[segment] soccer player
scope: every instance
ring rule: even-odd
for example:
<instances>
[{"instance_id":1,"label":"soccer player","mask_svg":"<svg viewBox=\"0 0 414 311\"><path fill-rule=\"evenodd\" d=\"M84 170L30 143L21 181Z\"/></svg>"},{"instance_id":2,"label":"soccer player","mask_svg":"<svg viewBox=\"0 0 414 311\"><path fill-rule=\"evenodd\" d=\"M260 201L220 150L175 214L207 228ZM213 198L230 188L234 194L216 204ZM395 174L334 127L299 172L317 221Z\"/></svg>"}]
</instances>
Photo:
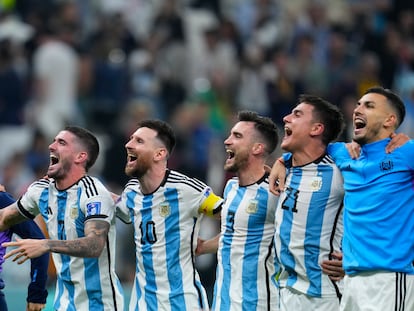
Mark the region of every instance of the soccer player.
<instances>
[{"instance_id":1,"label":"soccer player","mask_svg":"<svg viewBox=\"0 0 414 311\"><path fill-rule=\"evenodd\" d=\"M209 310L207 297L195 267L195 252L202 214L212 215L220 212L223 199L214 194L211 188L200 181L167 168L167 161L175 145L175 135L171 127L165 122L158 120L143 120L139 124L137 129L126 144L127 160L125 171L127 175L133 177L126 186L117 205L120 217L132 221L134 228L134 236L136 247L136 271L129 309L134 310L169 310L173 311L190 310Z\"/></svg>"},{"instance_id":2,"label":"soccer player","mask_svg":"<svg viewBox=\"0 0 414 311\"><path fill-rule=\"evenodd\" d=\"M232 128L229 136L224 142L225 147L228 157L223 168L229 172L235 173L237 177L228 180L224 190L224 202L221 214L221 231L219 235L208 241L199 240L199 244L197 249L199 254L217 251L218 262L212 310L279 310L279 292L277 287L272 283L271 278L276 273L274 241L274 217L277 204L277 197L268 191L268 175L265 171L265 167L270 155L276 148L278 141L277 127L272 120L250 111L241 111L238 115L238 121Z\"/></svg>"},{"instance_id":3,"label":"soccer player","mask_svg":"<svg viewBox=\"0 0 414 311\"><path fill-rule=\"evenodd\" d=\"M343 116L337 107L318 97L310 95L300 95L298 105L283 119L285 134L281 144L282 149L291 153L291 157L285 163L287 170L286 187L280 196L275 218L276 231L275 238L275 245L282 269L279 279L281 300L281 310L325 310L330 311L339 310L342 288L341 282L332 280L328 275L323 273L320 263L324 260L332 260L332 253L341 251L341 242L343 230L342 218L344 189L342 175L330 156L326 154L327 145L338 137L344 126Z\"/></svg>"},{"instance_id":4,"label":"soccer player","mask_svg":"<svg viewBox=\"0 0 414 311\"><path fill-rule=\"evenodd\" d=\"M51 252L57 272L57 280L54 303L54 310L123 310L123 299L121 286L115 273L115 207L110 193L97 178L88 175L88 171L98 157L99 145L95 136L85 129L78 127L70 126L59 132L49 147L50 155L50 163L47 173L48 179L41 179L31 184L25 194L16 202L0 211L0 230L5 230L13 225L41 214L46 223L50 239L22 239L15 242L3 243L3 247L14 246L18 247L7 253L5 258L15 255L14 260L22 263L27 260Z\"/></svg>"},{"instance_id":5,"label":"soccer player","mask_svg":"<svg viewBox=\"0 0 414 311\"><path fill-rule=\"evenodd\" d=\"M46 287L48 265L49 263L49 254L44 254L40 257L31 259L30 280L28 288L27 304L26 309L28 311L38 311L43 309L46 305L46 299L48 295ZM11 241L13 233L22 238L27 238L44 239L44 235L36 223L32 219L15 225L9 228L10 229L0 233L0 243ZM0 187L0 210L16 201L9 195L1 185ZM7 311L8 309L5 297L2 291L5 286L3 279L0 278L0 310ZM6 251L6 247L0 247L0 274L3 269L4 258L3 257Z\"/></svg>"},{"instance_id":6,"label":"soccer player","mask_svg":"<svg viewBox=\"0 0 414 311\"><path fill-rule=\"evenodd\" d=\"M392 135L405 118L405 107L399 96L387 89L376 87L367 90L359 100L354 110L353 118L354 130L354 140L361 145L361 156L357 159L352 159L343 143L336 143L327 147L343 175L345 192L344 205L343 266L346 274L344 280L344 294L341 303L341 311L380 310L384 311L399 310L414 310L414 207L413 209L414 193L413 183L414 169L411 164L414 157L414 140L410 141L390 153L385 152ZM278 179L283 187L283 177L277 167L279 162L272 170L273 181Z\"/></svg>"}]
</instances>

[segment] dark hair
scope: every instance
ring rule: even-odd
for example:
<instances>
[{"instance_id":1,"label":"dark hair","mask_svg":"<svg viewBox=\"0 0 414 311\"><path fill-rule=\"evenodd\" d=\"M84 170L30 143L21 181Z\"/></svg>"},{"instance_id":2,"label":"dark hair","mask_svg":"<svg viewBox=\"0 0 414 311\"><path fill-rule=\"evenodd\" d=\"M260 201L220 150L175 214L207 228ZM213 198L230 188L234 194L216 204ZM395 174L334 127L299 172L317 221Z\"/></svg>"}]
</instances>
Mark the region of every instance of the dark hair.
<instances>
[{"instance_id":1,"label":"dark hair","mask_svg":"<svg viewBox=\"0 0 414 311\"><path fill-rule=\"evenodd\" d=\"M86 150L88 154L88 157L85 168L87 172L94 164L99 154L99 144L97 139L94 134L93 134L89 131L86 129L76 126L67 126L64 130L70 132L76 136L79 140Z\"/></svg>"},{"instance_id":2,"label":"dark hair","mask_svg":"<svg viewBox=\"0 0 414 311\"><path fill-rule=\"evenodd\" d=\"M176 143L176 139L174 131L171 126L167 123L161 120L155 119L147 119L149 120L144 120L139 122L138 124L138 128L145 127L149 128L157 132L157 138L162 141L168 151L169 154L171 154L174 148Z\"/></svg>"},{"instance_id":3,"label":"dark hair","mask_svg":"<svg viewBox=\"0 0 414 311\"><path fill-rule=\"evenodd\" d=\"M371 93L375 93L380 94L387 98L388 101L395 111L396 111L397 115L397 124L396 128L397 128L401 125L404 120L406 112L405 106L402 100L397 94L393 92L389 89L384 88L380 86L376 86L370 88L365 91L364 95Z\"/></svg>"},{"instance_id":4,"label":"dark hair","mask_svg":"<svg viewBox=\"0 0 414 311\"><path fill-rule=\"evenodd\" d=\"M322 135L322 142L326 145L335 140L340 135L343 130L345 126L344 118L342 113L340 109L336 106L327 101L320 97L312 95L306 94L301 94L299 97L298 104L305 103L313 106L313 116L316 122L321 122L324 126L324 131Z\"/></svg>"},{"instance_id":5,"label":"dark hair","mask_svg":"<svg viewBox=\"0 0 414 311\"><path fill-rule=\"evenodd\" d=\"M254 122L254 127L260 134L263 138L265 142L265 150L268 154L272 153L275 149L278 143L278 130L276 124L268 117L261 116L257 113L252 111L240 111L238 114L239 121Z\"/></svg>"}]
</instances>

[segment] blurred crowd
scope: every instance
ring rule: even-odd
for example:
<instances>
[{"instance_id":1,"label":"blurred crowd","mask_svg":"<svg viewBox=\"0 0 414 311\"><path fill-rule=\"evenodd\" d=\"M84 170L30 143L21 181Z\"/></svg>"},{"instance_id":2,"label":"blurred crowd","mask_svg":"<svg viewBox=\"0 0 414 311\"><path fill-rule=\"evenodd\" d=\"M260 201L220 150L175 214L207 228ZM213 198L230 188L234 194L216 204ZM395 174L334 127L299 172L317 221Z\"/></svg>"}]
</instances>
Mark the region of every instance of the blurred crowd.
<instances>
[{"instance_id":1,"label":"blurred crowd","mask_svg":"<svg viewBox=\"0 0 414 311\"><path fill-rule=\"evenodd\" d=\"M102 147L101 157L93 173L99 175L113 192L120 192L127 180L123 170L125 159L124 145L137 121L144 118L159 118L169 121L177 132L178 144L169 166L205 181L220 193L226 178L222 168L224 152L223 143L236 112L243 109L250 109L270 117L282 127L282 118L294 107L299 94L310 93L324 97L340 107L349 122L355 102L369 86L382 85L399 93L406 103L407 116L400 130L414 138L414 1L394 0L147 0L1 0L0 5L0 145L4 148L0 154L0 182L17 198L36 177L43 176L49 163L48 146L55 134L67 124L75 124L87 127L99 136ZM350 129L346 129L341 139L350 140Z\"/></svg>"}]
</instances>

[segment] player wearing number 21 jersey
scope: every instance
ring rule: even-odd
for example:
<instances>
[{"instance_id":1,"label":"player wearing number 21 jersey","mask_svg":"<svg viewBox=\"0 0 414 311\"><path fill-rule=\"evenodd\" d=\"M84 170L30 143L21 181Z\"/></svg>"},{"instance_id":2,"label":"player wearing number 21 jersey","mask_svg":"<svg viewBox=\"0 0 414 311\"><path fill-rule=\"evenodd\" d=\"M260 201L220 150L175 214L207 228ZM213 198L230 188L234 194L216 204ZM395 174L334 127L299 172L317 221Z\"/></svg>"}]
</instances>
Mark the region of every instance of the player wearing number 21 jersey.
<instances>
[{"instance_id":1,"label":"player wearing number 21 jersey","mask_svg":"<svg viewBox=\"0 0 414 311\"><path fill-rule=\"evenodd\" d=\"M121 215L124 214L129 215L134 227L134 236L136 247L136 273L131 296L130 310L208 310L208 303L206 294L194 265L195 259L195 251L200 224L203 214L211 215L220 211L223 200L214 194L210 188L202 182L172 170L167 170L163 181L155 192L143 195L138 179L131 179L117 204Z\"/></svg>"}]
</instances>

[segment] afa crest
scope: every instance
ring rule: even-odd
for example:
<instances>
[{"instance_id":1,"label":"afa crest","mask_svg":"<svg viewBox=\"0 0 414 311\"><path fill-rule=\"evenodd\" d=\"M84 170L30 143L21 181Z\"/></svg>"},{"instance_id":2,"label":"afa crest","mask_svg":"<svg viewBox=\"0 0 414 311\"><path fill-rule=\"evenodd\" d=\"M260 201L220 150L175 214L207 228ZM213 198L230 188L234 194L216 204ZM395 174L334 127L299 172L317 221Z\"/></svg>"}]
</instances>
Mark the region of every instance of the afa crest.
<instances>
[{"instance_id":1,"label":"afa crest","mask_svg":"<svg viewBox=\"0 0 414 311\"><path fill-rule=\"evenodd\" d=\"M388 159L384 159L380 164L380 167L381 171L389 171L393 169L393 164L392 160Z\"/></svg>"},{"instance_id":2,"label":"afa crest","mask_svg":"<svg viewBox=\"0 0 414 311\"><path fill-rule=\"evenodd\" d=\"M76 219L78 216L79 215L78 208L77 206L72 206L69 211L69 215L71 219Z\"/></svg>"},{"instance_id":3,"label":"afa crest","mask_svg":"<svg viewBox=\"0 0 414 311\"><path fill-rule=\"evenodd\" d=\"M167 202L164 202L160 204L159 208L159 212L160 216L164 217L168 217L170 214L171 213L170 206Z\"/></svg>"},{"instance_id":4,"label":"afa crest","mask_svg":"<svg viewBox=\"0 0 414 311\"><path fill-rule=\"evenodd\" d=\"M258 206L258 200L253 199L251 200L250 200L249 204L246 209L246 212L249 214L253 214L257 212Z\"/></svg>"},{"instance_id":5,"label":"afa crest","mask_svg":"<svg viewBox=\"0 0 414 311\"><path fill-rule=\"evenodd\" d=\"M310 190L313 191L319 191L322 187L322 177L320 176L316 176L312 178L310 182Z\"/></svg>"}]
</instances>

